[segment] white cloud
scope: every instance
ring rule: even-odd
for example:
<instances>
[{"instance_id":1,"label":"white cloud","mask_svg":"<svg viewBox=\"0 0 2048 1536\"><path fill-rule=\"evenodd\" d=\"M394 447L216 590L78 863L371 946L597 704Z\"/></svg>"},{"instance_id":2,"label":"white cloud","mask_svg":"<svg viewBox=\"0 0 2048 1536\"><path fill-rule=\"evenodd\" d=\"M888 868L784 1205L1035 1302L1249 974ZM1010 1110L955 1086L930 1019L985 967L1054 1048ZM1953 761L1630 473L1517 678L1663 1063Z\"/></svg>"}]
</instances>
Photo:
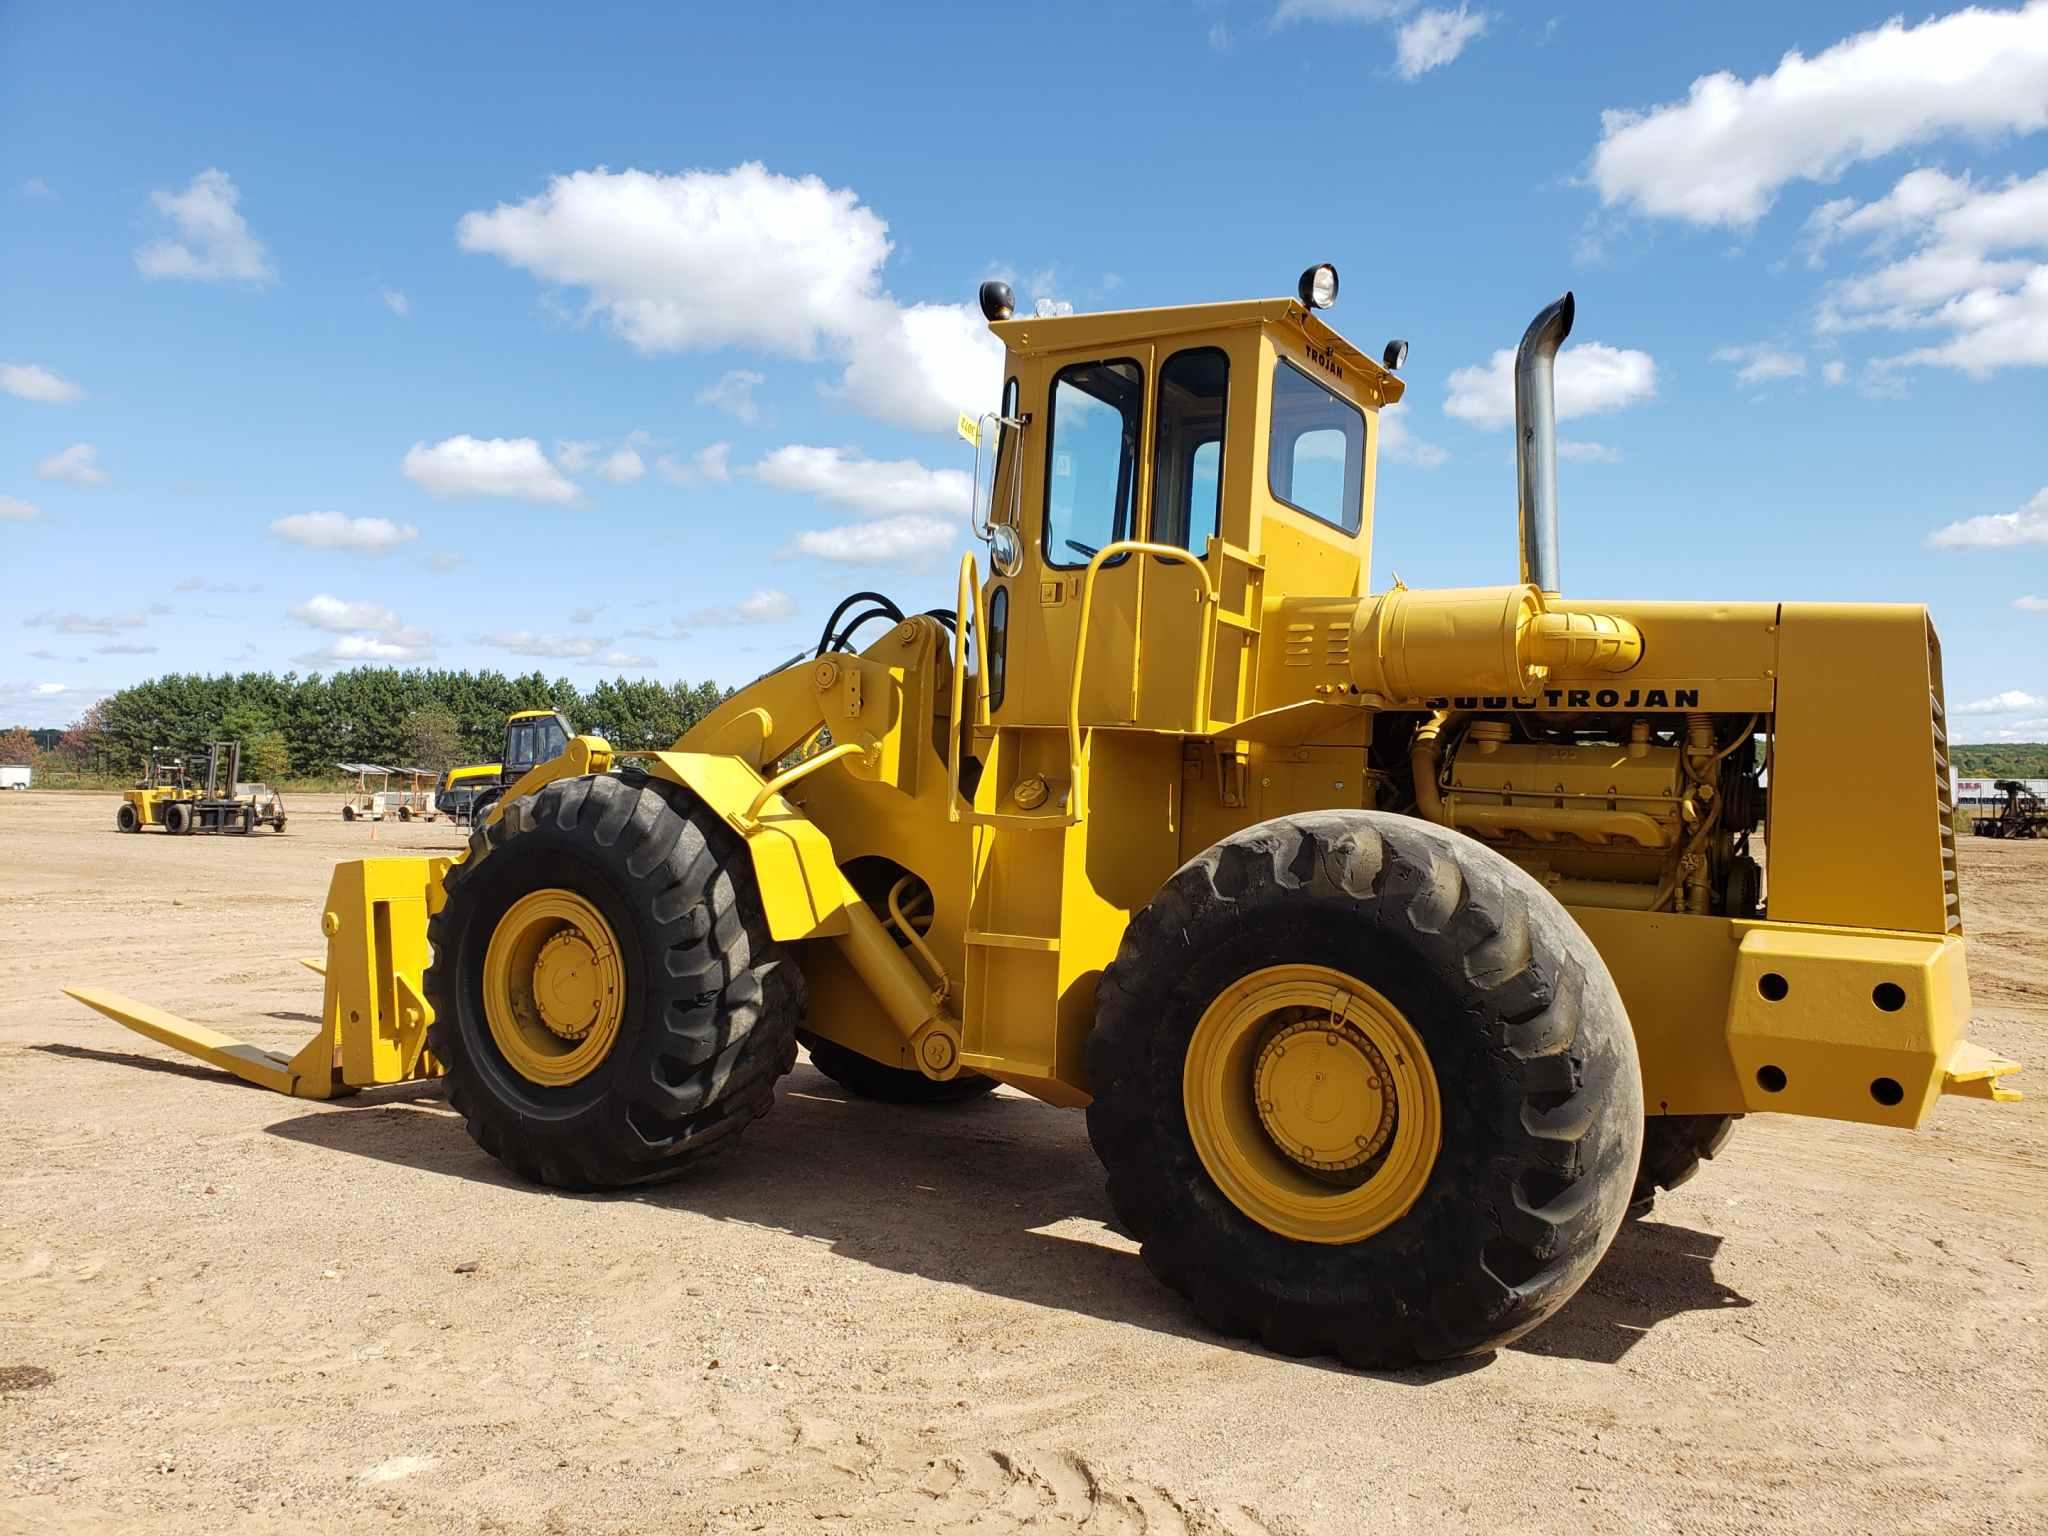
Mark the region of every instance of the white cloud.
<instances>
[{"instance_id":1,"label":"white cloud","mask_svg":"<svg viewBox=\"0 0 2048 1536\"><path fill-rule=\"evenodd\" d=\"M90 615L74 611L42 610L24 620L24 627L48 629L58 633L80 635L112 635L124 630L140 629L147 625L147 616L139 611L105 615Z\"/></svg>"},{"instance_id":2,"label":"white cloud","mask_svg":"<svg viewBox=\"0 0 2048 1536\"><path fill-rule=\"evenodd\" d=\"M0 522L11 521L23 522L33 520L41 516L41 508L27 500L10 496L0 495Z\"/></svg>"},{"instance_id":3,"label":"white cloud","mask_svg":"<svg viewBox=\"0 0 2048 1536\"><path fill-rule=\"evenodd\" d=\"M917 515L908 515L799 533L785 552L838 563L861 565L892 565L912 568L927 567L951 551L961 529L960 521Z\"/></svg>"},{"instance_id":4,"label":"white cloud","mask_svg":"<svg viewBox=\"0 0 2048 1536\"><path fill-rule=\"evenodd\" d=\"M681 627L721 627L774 622L792 617L797 611L795 600L788 594L777 589L758 589L732 607L716 607L697 610L680 621Z\"/></svg>"},{"instance_id":5,"label":"white cloud","mask_svg":"<svg viewBox=\"0 0 2048 1536\"><path fill-rule=\"evenodd\" d=\"M1859 207L1847 198L1827 204L1813 219L1815 249L1837 240L1864 237L1883 264L1829 286L1815 322L1823 333L1877 329L1946 333L1944 339L1874 364L1880 383L1913 366L1944 366L1981 378L2007 366L2048 366L2048 171L1990 186L1929 169L1907 173L1885 197Z\"/></svg>"},{"instance_id":6,"label":"white cloud","mask_svg":"<svg viewBox=\"0 0 2048 1536\"><path fill-rule=\"evenodd\" d=\"M590 441L557 440L555 460L561 470L568 473L581 473L590 467L600 449L600 445Z\"/></svg>"},{"instance_id":7,"label":"white cloud","mask_svg":"<svg viewBox=\"0 0 2048 1536\"><path fill-rule=\"evenodd\" d=\"M389 288L380 290L380 298L387 308L395 315L402 318L410 317L410 302L408 296L402 291Z\"/></svg>"},{"instance_id":8,"label":"white cloud","mask_svg":"<svg viewBox=\"0 0 2048 1536\"><path fill-rule=\"evenodd\" d=\"M1656 392L1656 365L1649 353L1591 342L1563 348L1555 362L1555 393L1557 416L1561 420L1619 410L1653 398ZM1486 364L1456 370L1450 376L1445 413L1489 430L1512 424L1514 414L1513 349L1499 349Z\"/></svg>"},{"instance_id":9,"label":"white cloud","mask_svg":"<svg viewBox=\"0 0 2048 1536\"><path fill-rule=\"evenodd\" d=\"M429 566L436 574L449 574L463 567L466 562L466 557L458 551L439 551L429 556Z\"/></svg>"},{"instance_id":10,"label":"white cloud","mask_svg":"<svg viewBox=\"0 0 2048 1536\"><path fill-rule=\"evenodd\" d=\"M2048 597L2028 595L2014 599L2011 607L2024 612L2048 614Z\"/></svg>"},{"instance_id":11,"label":"white cloud","mask_svg":"<svg viewBox=\"0 0 2048 1536\"><path fill-rule=\"evenodd\" d=\"M762 482L779 489L807 493L856 510L862 516L875 518L916 514L951 513L964 520L972 487L970 474L959 470L931 469L913 460L882 461L860 458L838 448L790 445L774 450L747 472Z\"/></svg>"},{"instance_id":12,"label":"white cloud","mask_svg":"<svg viewBox=\"0 0 2048 1536\"><path fill-rule=\"evenodd\" d=\"M35 364L15 363L0 363L0 392L22 399L40 403L57 404L71 403L83 398L84 391L77 384Z\"/></svg>"},{"instance_id":13,"label":"white cloud","mask_svg":"<svg viewBox=\"0 0 2048 1536\"><path fill-rule=\"evenodd\" d=\"M108 477L97 461L98 450L94 444L80 442L42 459L36 466L36 474L43 479L59 480L86 487L104 485Z\"/></svg>"},{"instance_id":14,"label":"white cloud","mask_svg":"<svg viewBox=\"0 0 2048 1536\"><path fill-rule=\"evenodd\" d=\"M183 192L155 191L150 195L155 206L171 223L174 237L158 239L135 250L135 262L144 277L211 281L246 281L261 285L276 279L264 246L250 230L239 210L239 192L229 175L211 167L197 175Z\"/></svg>"},{"instance_id":15,"label":"white cloud","mask_svg":"<svg viewBox=\"0 0 2048 1536\"><path fill-rule=\"evenodd\" d=\"M1784 379L1803 377L1807 368L1806 359L1801 355L1787 351L1770 343L1759 342L1721 347L1711 354L1712 361L1737 365L1735 378L1739 385L1753 385Z\"/></svg>"},{"instance_id":16,"label":"white cloud","mask_svg":"<svg viewBox=\"0 0 2048 1536\"><path fill-rule=\"evenodd\" d=\"M1413 81L1425 73L1452 63L1470 43L1485 33L1491 19L1487 13L1470 11L1462 3L1456 10L1428 8L1401 26L1396 35L1396 69L1403 79Z\"/></svg>"},{"instance_id":17,"label":"white cloud","mask_svg":"<svg viewBox=\"0 0 2048 1536\"><path fill-rule=\"evenodd\" d=\"M323 593L291 608L290 616L306 626L339 633L340 637L323 648L294 658L300 665L362 661L415 662L432 658L435 638L429 631L404 625L393 610L376 602L343 600Z\"/></svg>"},{"instance_id":18,"label":"white cloud","mask_svg":"<svg viewBox=\"0 0 2048 1536\"><path fill-rule=\"evenodd\" d=\"M1449 454L1440 446L1414 438L1407 426L1405 402L1382 407L1378 416L1380 432L1379 453L1383 459L1424 468L1435 468L1448 461Z\"/></svg>"},{"instance_id":19,"label":"white cloud","mask_svg":"<svg viewBox=\"0 0 2048 1536\"><path fill-rule=\"evenodd\" d=\"M2036 0L2016 10L1966 9L1909 27L1899 17L1838 43L1810 59L1789 51L1774 71L1745 81L1726 71L1695 78L1685 99L1642 111L1608 109L1592 159L1591 177L1605 204L1628 203L1647 214L1709 226L1751 227L1770 207L1778 191L1795 180L1828 181L1850 165L1949 134L1984 136L2048 128L2048 0Z\"/></svg>"},{"instance_id":20,"label":"white cloud","mask_svg":"<svg viewBox=\"0 0 2048 1536\"><path fill-rule=\"evenodd\" d=\"M550 659L588 660L598 657L611 643L605 638L537 632L521 629L486 633L479 636L477 641L515 654Z\"/></svg>"},{"instance_id":21,"label":"white cloud","mask_svg":"<svg viewBox=\"0 0 2048 1536\"><path fill-rule=\"evenodd\" d=\"M352 517L336 512L315 512L282 517L270 523L270 532L286 540L311 548L382 554L419 536L417 528L380 517Z\"/></svg>"},{"instance_id":22,"label":"white cloud","mask_svg":"<svg viewBox=\"0 0 2048 1536\"><path fill-rule=\"evenodd\" d=\"M19 683L0 681L0 717L29 729L62 728L73 722L92 704L107 696L108 690L80 687L61 682L49 681Z\"/></svg>"},{"instance_id":23,"label":"white cloud","mask_svg":"<svg viewBox=\"0 0 2048 1536\"><path fill-rule=\"evenodd\" d=\"M1847 375L1847 364L1840 359L1824 362L1821 372L1824 383L1829 386L1838 386L1845 382Z\"/></svg>"},{"instance_id":24,"label":"white cloud","mask_svg":"<svg viewBox=\"0 0 2048 1536\"><path fill-rule=\"evenodd\" d=\"M371 634L341 635L322 648L292 658L298 665L313 666L329 663L408 663L431 659L431 645L427 643L412 643L406 638L383 637Z\"/></svg>"},{"instance_id":25,"label":"white cloud","mask_svg":"<svg viewBox=\"0 0 2048 1536\"><path fill-rule=\"evenodd\" d=\"M655 666L654 658L621 649L614 649L606 652L596 659L599 665L617 667L644 668Z\"/></svg>"},{"instance_id":26,"label":"white cloud","mask_svg":"<svg viewBox=\"0 0 2048 1536\"><path fill-rule=\"evenodd\" d=\"M389 608L373 602L344 600L323 593L293 607L289 616L309 626L334 631L366 630L377 631L393 630L399 627L399 617Z\"/></svg>"},{"instance_id":27,"label":"white cloud","mask_svg":"<svg viewBox=\"0 0 2048 1536\"><path fill-rule=\"evenodd\" d=\"M140 655L155 654L159 648L155 645L129 642L119 642L95 647L95 655Z\"/></svg>"},{"instance_id":28,"label":"white cloud","mask_svg":"<svg viewBox=\"0 0 2048 1536\"><path fill-rule=\"evenodd\" d=\"M457 240L465 250L493 254L547 282L585 291L585 309L637 350L649 353L742 347L803 360L833 359L845 366L835 393L863 412L890 424L950 431L959 412L994 400L1002 350L971 305L901 304L883 288L881 272L892 250L886 222L849 189L831 187L818 177L787 178L751 162L723 172L695 170L673 175L599 169L558 176L535 198L465 215L458 223Z\"/></svg>"},{"instance_id":29,"label":"white cloud","mask_svg":"<svg viewBox=\"0 0 2048 1536\"><path fill-rule=\"evenodd\" d=\"M24 180L19 186L22 197L33 199L45 199L54 196L54 192L43 178L31 177Z\"/></svg>"},{"instance_id":30,"label":"white cloud","mask_svg":"<svg viewBox=\"0 0 2048 1536\"><path fill-rule=\"evenodd\" d=\"M1565 439L1559 439L1556 450L1560 459L1570 461L1604 463L1616 463L1622 460L1621 450L1600 442Z\"/></svg>"},{"instance_id":31,"label":"white cloud","mask_svg":"<svg viewBox=\"0 0 2048 1536\"><path fill-rule=\"evenodd\" d=\"M758 421L761 413L753 395L754 390L766 381L764 375L753 370L737 369L726 372L712 385L695 393L694 402L721 410L748 424Z\"/></svg>"},{"instance_id":32,"label":"white cloud","mask_svg":"<svg viewBox=\"0 0 2048 1536\"><path fill-rule=\"evenodd\" d=\"M2029 545L2048 545L2048 487L2044 487L2019 509L2010 513L1980 515L1950 523L1931 534L1925 541L1930 548L1968 549L2006 548Z\"/></svg>"},{"instance_id":33,"label":"white cloud","mask_svg":"<svg viewBox=\"0 0 2048 1536\"><path fill-rule=\"evenodd\" d=\"M582 493L549 460L535 439L479 439L463 433L430 446L418 441L406 453L401 467L405 476L435 496L443 498L484 497L522 500L540 503L565 504L577 501Z\"/></svg>"},{"instance_id":34,"label":"white cloud","mask_svg":"<svg viewBox=\"0 0 2048 1536\"><path fill-rule=\"evenodd\" d=\"M1960 715L1998 715L2038 709L2048 709L2048 696L2032 694L2018 689L2009 689L2000 693L1952 707L1951 712Z\"/></svg>"},{"instance_id":35,"label":"white cloud","mask_svg":"<svg viewBox=\"0 0 2048 1536\"><path fill-rule=\"evenodd\" d=\"M626 484L640 479L645 473L645 465L639 453L631 447L621 447L596 466L595 473L601 478L612 484Z\"/></svg>"},{"instance_id":36,"label":"white cloud","mask_svg":"<svg viewBox=\"0 0 2048 1536\"><path fill-rule=\"evenodd\" d=\"M710 445L683 461L668 455L659 456L656 466L658 472L672 484L689 487L725 482L730 479L730 443L720 442Z\"/></svg>"}]
</instances>

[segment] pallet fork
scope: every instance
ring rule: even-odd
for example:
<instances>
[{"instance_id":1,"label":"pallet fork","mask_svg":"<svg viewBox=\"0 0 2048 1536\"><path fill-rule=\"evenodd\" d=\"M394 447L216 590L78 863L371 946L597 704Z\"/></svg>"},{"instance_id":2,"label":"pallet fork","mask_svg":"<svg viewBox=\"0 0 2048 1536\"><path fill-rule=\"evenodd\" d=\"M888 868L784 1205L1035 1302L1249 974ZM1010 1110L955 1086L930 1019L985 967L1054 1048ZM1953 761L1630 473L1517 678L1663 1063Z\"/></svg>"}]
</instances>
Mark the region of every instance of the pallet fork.
<instances>
[{"instance_id":1,"label":"pallet fork","mask_svg":"<svg viewBox=\"0 0 2048 1536\"><path fill-rule=\"evenodd\" d=\"M325 959L301 962L324 977L321 1031L291 1056L254 1046L142 1002L96 988L66 988L67 994L131 1030L200 1059L254 1085L300 1098L329 1099L371 1086L439 1076L442 1068L424 1048L432 1011L421 990L421 977L428 963L427 924L448 860L411 857L351 861L336 865L320 920L327 943Z\"/></svg>"}]
</instances>

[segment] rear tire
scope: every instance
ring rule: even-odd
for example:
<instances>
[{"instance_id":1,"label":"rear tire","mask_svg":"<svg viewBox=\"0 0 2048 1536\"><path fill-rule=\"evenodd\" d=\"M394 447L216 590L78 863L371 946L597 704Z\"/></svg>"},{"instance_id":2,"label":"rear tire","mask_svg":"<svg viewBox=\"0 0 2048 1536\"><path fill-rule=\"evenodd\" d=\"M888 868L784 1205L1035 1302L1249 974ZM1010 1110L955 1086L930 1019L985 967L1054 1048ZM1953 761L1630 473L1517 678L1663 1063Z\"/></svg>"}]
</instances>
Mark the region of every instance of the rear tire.
<instances>
[{"instance_id":1,"label":"rear tire","mask_svg":"<svg viewBox=\"0 0 2048 1536\"><path fill-rule=\"evenodd\" d=\"M798 1036L816 1069L856 1096L897 1104L920 1105L955 1103L983 1097L999 1086L995 1079L966 1071L947 1081L933 1080L916 1071L887 1066L848 1048L806 1031Z\"/></svg>"},{"instance_id":2,"label":"rear tire","mask_svg":"<svg viewBox=\"0 0 2048 1536\"><path fill-rule=\"evenodd\" d=\"M1658 1193L1681 1187L1699 1172L1702 1162L1712 1160L1729 1139L1736 1115L1658 1115L1646 1117L1642 1154L1631 1197L1629 1216L1636 1219L1648 1214Z\"/></svg>"},{"instance_id":3,"label":"rear tire","mask_svg":"<svg viewBox=\"0 0 2048 1536\"><path fill-rule=\"evenodd\" d=\"M346 803L342 809L342 819L346 822L353 822L356 818L356 811L354 806Z\"/></svg>"},{"instance_id":4,"label":"rear tire","mask_svg":"<svg viewBox=\"0 0 2048 1536\"><path fill-rule=\"evenodd\" d=\"M792 1069L806 997L801 975L770 939L748 852L722 820L676 787L597 776L562 780L507 805L497 823L473 831L467 857L447 871L443 909L428 922L434 957L423 984L435 1014L427 1046L446 1068L449 1096L477 1144L524 1178L564 1188L616 1188L674 1177L693 1161L725 1147L773 1105L775 1081ZM608 928L621 997L603 1054L572 1080L545 1083L514 1063L497 1031L506 1027L502 1001L495 1024L484 993L492 981L491 944L501 923L516 923L515 904L550 891L582 905Z\"/></svg>"},{"instance_id":5,"label":"rear tire","mask_svg":"<svg viewBox=\"0 0 2048 1536\"><path fill-rule=\"evenodd\" d=\"M1389 1367L1484 1352L1509 1342L1557 1311L1590 1274L1620 1225L1641 1151L1643 1101L1632 1030L1604 962L1568 913L1526 873L1475 841L1413 818L1351 810L1284 817L1237 832L1183 867L1133 921L1099 987L1097 1025L1088 1043L1090 1135L1107 1169L1110 1202L1156 1276L1186 1296L1205 1323L1288 1354L1334 1354L1357 1366ZM1400 1090L1384 1164L1347 1175L1290 1174L1307 1236L1282 1236L1281 1220L1254 1214L1213 1175L1190 1127L1204 1031L1230 999L1271 971L1336 972L1363 985L1403 1019L1423 1050L1383 1050L1375 1070ZM1311 1224L1393 1173L1409 1117L1441 1127L1438 1146L1406 1163L1405 1198L1379 1209L1374 1230ZM1313 1006L1275 1035L1248 1035L1262 1068L1292 1030L1307 1029L1310 1056L1328 1039L1332 1057L1351 1015L1331 1002L1326 1036ZM1257 1132L1275 1108L1245 1082L1240 1117ZM1434 1092L1413 1096L1399 1083L1413 1056ZM1261 1157L1284 1172L1290 1151L1270 1141ZM1364 1185L1318 1188L1346 1176Z\"/></svg>"},{"instance_id":6,"label":"rear tire","mask_svg":"<svg viewBox=\"0 0 2048 1536\"><path fill-rule=\"evenodd\" d=\"M124 833L138 833L141 829L141 821L138 811L132 803L124 801L117 810L116 821L117 829Z\"/></svg>"}]
</instances>

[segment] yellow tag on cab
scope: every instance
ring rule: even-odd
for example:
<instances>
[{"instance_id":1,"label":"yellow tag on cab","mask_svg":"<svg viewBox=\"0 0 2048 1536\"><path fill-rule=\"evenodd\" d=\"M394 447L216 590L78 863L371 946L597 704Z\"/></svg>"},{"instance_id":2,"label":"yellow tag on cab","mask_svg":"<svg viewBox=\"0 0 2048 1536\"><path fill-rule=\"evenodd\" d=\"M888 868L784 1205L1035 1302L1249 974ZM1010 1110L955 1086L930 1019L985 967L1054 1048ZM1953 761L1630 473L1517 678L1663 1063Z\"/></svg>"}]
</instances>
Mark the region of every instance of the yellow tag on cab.
<instances>
[{"instance_id":1,"label":"yellow tag on cab","mask_svg":"<svg viewBox=\"0 0 2048 1536\"><path fill-rule=\"evenodd\" d=\"M960 437L970 444L979 447L980 432L978 419L974 418L963 412L958 417L957 429Z\"/></svg>"}]
</instances>

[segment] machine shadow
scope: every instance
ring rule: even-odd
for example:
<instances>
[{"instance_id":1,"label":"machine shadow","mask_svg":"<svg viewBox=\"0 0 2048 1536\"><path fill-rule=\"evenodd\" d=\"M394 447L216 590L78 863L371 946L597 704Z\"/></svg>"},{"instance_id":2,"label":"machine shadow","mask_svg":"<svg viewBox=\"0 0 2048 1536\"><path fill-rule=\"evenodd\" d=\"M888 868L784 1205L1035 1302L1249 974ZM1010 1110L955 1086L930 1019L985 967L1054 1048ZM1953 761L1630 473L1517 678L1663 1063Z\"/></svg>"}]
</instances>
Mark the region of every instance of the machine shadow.
<instances>
[{"instance_id":1,"label":"machine shadow","mask_svg":"<svg viewBox=\"0 0 2048 1536\"><path fill-rule=\"evenodd\" d=\"M234 1079L212 1067L193 1062L152 1057L136 1052L115 1051L51 1042L29 1045L28 1049L68 1059L111 1064L203 1080L215 1083L235 1083Z\"/></svg>"},{"instance_id":2,"label":"machine shadow","mask_svg":"<svg viewBox=\"0 0 2048 1536\"><path fill-rule=\"evenodd\" d=\"M887 1270L1275 1359L1263 1346L1214 1334L1196 1321L1181 1298L1153 1280L1131 1242L1114 1231L1099 1167L1079 1118L1006 1093L960 1105L909 1110L853 1098L809 1067L801 1064L786 1082L774 1113L750 1129L739 1152L669 1185L614 1194L582 1195L532 1189L474 1147L430 1084L410 1084L403 1100L363 1095L270 1125L267 1132L283 1139L528 1192L534 1199L622 1200L779 1230L828 1245L833 1254ZM1634 1225L1576 1301L1519 1348L1612 1364L1659 1316L1704 1306L1695 1280L1674 1287L1655 1274L1665 1255L1716 1241L1680 1228ZM1419 1387L1484 1367L1484 1356L1415 1370L1367 1373L1391 1383ZM1352 1374L1339 1361L1299 1360L1303 1367ZM1601 1278L1619 1256L1626 1277L1604 1289Z\"/></svg>"},{"instance_id":3,"label":"machine shadow","mask_svg":"<svg viewBox=\"0 0 2048 1536\"><path fill-rule=\"evenodd\" d=\"M1596 1271L1563 1310L1510 1348L1531 1355L1572 1358L1614 1365L1658 1323L1687 1312L1749 1307L1752 1301L1714 1278L1712 1264L1723 1238L1666 1222L1626 1220Z\"/></svg>"}]
</instances>

